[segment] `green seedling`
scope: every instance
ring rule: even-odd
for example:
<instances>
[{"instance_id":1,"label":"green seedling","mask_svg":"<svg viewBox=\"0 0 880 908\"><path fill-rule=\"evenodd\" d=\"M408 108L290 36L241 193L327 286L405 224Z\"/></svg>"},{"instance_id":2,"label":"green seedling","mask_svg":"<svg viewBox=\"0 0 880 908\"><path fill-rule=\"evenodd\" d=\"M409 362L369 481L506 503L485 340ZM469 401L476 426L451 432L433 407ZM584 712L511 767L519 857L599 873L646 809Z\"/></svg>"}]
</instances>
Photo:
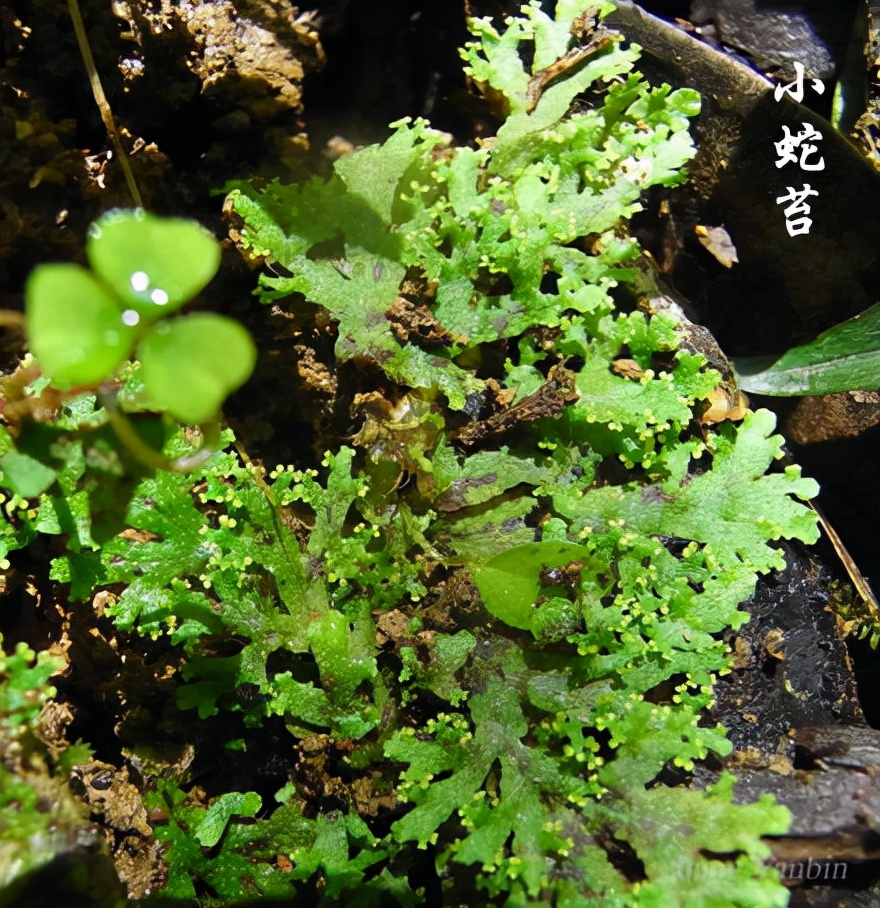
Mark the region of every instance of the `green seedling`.
<instances>
[{"instance_id":1,"label":"green seedling","mask_svg":"<svg viewBox=\"0 0 880 908\"><path fill-rule=\"evenodd\" d=\"M117 369L134 351L143 364L142 379L149 402L182 422L201 423L214 417L226 396L248 379L257 357L254 345L246 330L233 320L214 314L190 315L171 320L166 318L207 286L219 267L220 251L217 241L196 223L180 219L164 218L137 209L111 211L92 223L85 252L92 270L71 264L49 264L36 268L26 286L26 328L32 352L53 386L61 390L95 386L112 378Z\"/></svg>"}]
</instances>

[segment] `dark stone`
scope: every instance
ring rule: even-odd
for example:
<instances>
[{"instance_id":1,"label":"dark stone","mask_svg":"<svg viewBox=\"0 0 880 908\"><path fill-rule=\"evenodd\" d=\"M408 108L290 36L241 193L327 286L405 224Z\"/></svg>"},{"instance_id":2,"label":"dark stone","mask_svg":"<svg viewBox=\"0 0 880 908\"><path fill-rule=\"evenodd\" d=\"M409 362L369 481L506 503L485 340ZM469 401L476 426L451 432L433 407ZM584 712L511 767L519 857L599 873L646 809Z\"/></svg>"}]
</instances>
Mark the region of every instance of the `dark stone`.
<instances>
[{"instance_id":1,"label":"dark stone","mask_svg":"<svg viewBox=\"0 0 880 908\"><path fill-rule=\"evenodd\" d=\"M825 0L775 0L692 0L690 21L697 26L713 25L715 40L747 56L762 70L790 79L794 75L793 62L801 62L808 76L829 80L834 78L847 51L851 36L855 4L851 2L829 3Z\"/></svg>"}]
</instances>

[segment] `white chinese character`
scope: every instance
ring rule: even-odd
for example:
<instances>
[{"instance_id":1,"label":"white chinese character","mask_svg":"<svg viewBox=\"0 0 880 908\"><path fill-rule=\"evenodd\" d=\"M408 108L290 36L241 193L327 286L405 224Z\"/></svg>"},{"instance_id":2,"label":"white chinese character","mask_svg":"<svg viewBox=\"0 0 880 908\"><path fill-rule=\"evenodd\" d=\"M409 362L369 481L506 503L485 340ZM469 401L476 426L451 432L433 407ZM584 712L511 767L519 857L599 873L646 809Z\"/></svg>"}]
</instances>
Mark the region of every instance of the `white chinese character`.
<instances>
[{"instance_id":1,"label":"white chinese character","mask_svg":"<svg viewBox=\"0 0 880 908\"><path fill-rule=\"evenodd\" d=\"M778 142L774 143L778 157L776 164L777 168L782 168L786 163L798 161L798 157L795 153L794 148L800 148L800 168L809 171L819 171L824 169L825 165L824 158L811 162L807 159L818 151L818 147L805 141L809 139L822 140L822 134L808 123L802 122L804 129L795 135L791 134L788 126L783 125L784 137Z\"/></svg>"},{"instance_id":2,"label":"white chinese character","mask_svg":"<svg viewBox=\"0 0 880 908\"><path fill-rule=\"evenodd\" d=\"M774 99L778 102L784 93L788 93L796 102L801 103L803 99L804 91L804 65L795 61L794 66L796 76L794 81L786 85L777 84L774 89ZM824 91L824 83L819 79L813 79L811 84L813 89L816 93L821 95Z\"/></svg>"},{"instance_id":3,"label":"white chinese character","mask_svg":"<svg viewBox=\"0 0 880 908\"><path fill-rule=\"evenodd\" d=\"M799 218L786 220L786 227L787 231L791 237L808 234L812 224L812 220L808 217L804 216Z\"/></svg>"},{"instance_id":4,"label":"white chinese character","mask_svg":"<svg viewBox=\"0 0 880 908\"><path fill-rule=\"evenodd\" d=\"M809 233L812 221L808 216L810 212L810 206L806 201L806 197L819 195L818 191L812 189L809 184L805 184L801 190L797 190L793 187L786 187L788 194L776 198L776 203L791 202L783 211L786 221L786 226L788 233L792 237ZM801 214L801 217L794 217Z\"/></svg>"}]
</instances>

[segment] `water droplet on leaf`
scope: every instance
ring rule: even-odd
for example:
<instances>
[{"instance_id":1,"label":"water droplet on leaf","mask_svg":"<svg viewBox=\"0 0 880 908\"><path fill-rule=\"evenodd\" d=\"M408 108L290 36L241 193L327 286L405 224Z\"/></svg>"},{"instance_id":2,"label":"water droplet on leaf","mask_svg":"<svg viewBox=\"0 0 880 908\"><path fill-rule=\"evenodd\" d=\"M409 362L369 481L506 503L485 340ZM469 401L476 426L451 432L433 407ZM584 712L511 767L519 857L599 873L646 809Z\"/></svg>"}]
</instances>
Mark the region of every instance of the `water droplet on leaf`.
<instances>
[{"instance_id":1,"label":"water droplet on leaf","mask_svg":"<svg viewBox=\"0 0 880 908\"><path fill-rule=\"evenodd\" d=\"M216 273L220 259L220 247L215 238L196 222L175 218L166 218L151 214L142 209L130 210L117 209L102 216L92 228L87 246L87 257L94 273L121 298L121 309L133 309L139 313L142 322L152 321L181 307L195 296Z\"/></svg>"}]
</instances>

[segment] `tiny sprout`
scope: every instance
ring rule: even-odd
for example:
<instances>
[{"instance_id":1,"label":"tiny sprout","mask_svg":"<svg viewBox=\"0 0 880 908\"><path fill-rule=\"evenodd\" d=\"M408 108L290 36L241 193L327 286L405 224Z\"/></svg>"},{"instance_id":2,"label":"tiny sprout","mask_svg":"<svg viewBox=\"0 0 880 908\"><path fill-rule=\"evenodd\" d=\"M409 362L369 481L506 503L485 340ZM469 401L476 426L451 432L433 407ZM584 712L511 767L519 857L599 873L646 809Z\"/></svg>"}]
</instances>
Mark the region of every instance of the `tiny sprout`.
<instances>
[{"instance_id":1,"label":"tiny sprout","mask_svg":"<svg viewBox=\"0 0 880 908\"><path fill-rule=\"evenodd\" d=\"M106 213L89 227L86 251L91 270L75 264L45 264L35 269L26 284L25 326L31 350L51 384L62 391L95 387L113 378L119 366L134 353L140 361L144 391L151 404L184 423L203 423L215 418L226 396L246 382L256 361L256 349L247 331L232 320L208 312L167 319L203 289L214 276L220 264L220 245L204 228L190 220L160 217L141 210L115 210ZM117 410L109 415L122 440L141 458L157 466L161 458L140 449L132 433L123 428L124 416Z\"/></svg>"}]
</instances>

